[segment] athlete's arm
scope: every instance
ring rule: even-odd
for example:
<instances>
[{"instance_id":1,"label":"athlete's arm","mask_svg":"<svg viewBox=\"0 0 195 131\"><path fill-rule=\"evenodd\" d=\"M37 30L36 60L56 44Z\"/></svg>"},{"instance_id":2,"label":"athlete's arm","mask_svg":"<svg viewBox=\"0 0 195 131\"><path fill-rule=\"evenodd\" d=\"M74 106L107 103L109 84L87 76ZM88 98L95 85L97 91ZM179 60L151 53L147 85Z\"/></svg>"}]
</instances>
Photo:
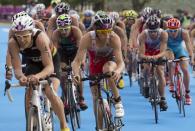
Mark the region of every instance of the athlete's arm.
<instances>
[{"instance_id":1,"label":"athlete's arm","mask_svg":"<svg viewBox=\"0 0 195 131\"><path fill-rule=\"evenodd\" d=\"M81 65L85 58L84 57L86 56L87 50L90 44L91 40L91 38L90 33L86 33L81 39L77 53L75 59L74 57L74 61L72 63L73 72L75 76L79 76L80 68L77 68Z\"/></svg>"},{"instance_id":2,"label":"athlete's arm","mask_svg":"<svg viewBox=\"0 0 195 131\"><path fill-rule=\"evenodd\" d=\"M144 31L140 34L139 41L140 44L139 49L139 57L143 58L147 58L145 55L145 45L146 35Z\"/></svg>"},{"instance_id":3,"label":"athlete's arm","mask_svg":"<svg viewBox=\"0 0 195 131\"><path fill-rule=\"evenodd\" d=\"M76 26L72 26L73 30L73 33L76 39L77 48L78 46L79 48L79 45L81 40L82 34L81 30L77 27Z\"/></svg>"},{"instance_id":4,"label":"athlete's arm","mask_svg":"<svg viewBox=\"0 0 195 131\"><path fill-rule=\"evenodd\" d=\"M36 40L37 45L36 43L36 45L39 50L40 50L41 54L42 63L44 67L44 69L40 72L35 75L39 78L44 78L50 75L54 72L54 69L52 59L51 51L49 47L50 41L47 35L45 34L47 33L41 32L38 36Z\"/></svg>"},{"instance_id":5,"label":"athlete's arm","mask_svg":"<svg viewBox=\"0 0 195 131\"><path fill-rule=\"evenodd\" d=\"M13 38L11 38L8 43L8 48L9 48L8 50L11 57L11 62L13 66L14 71L16 79L19 79L24 76L23 71L22 73L21 60L19 54L19 46L18 48L17 44Z\"/></svg>"},{"instance_id":6,"label":"athlete's arm","mask_svg":"<svg viewBox=\"0 0 195 131\"><path fill-rule=\"evenodd\" d=\"M191 44L189 35L187 31L185 30L183 30L182 33L182 37L185 43L187 50L189 54L189 56L193 57L193 53L192 46Z\"/></svg>"},{"instance_id":7,"label":"athlete's arm","mask_svg":"<svg viewBox=\"0 0 195 131\"><path fill-rule=\"evenodd\" d=\"M155 58L159 58L165 56L166 51L167 47L167 44L168 36L167 32L163 31L161 34L161 38L159 39L161 39L160 46L160 53L155 56Z\"/></svg>"},{"instance_id":8,"label":"athlete's arm","mask_svg":"<svg viewBox=\"0 0 195 131\"><path fill-rule=\"evenodd\" d=\"M112 39L111 37L111 42L113 49L113 53L116 59L117 69L116 67L115 72L121 73L125 67L124 61L123 60L121 48L121 42L119 36L115 34L114 33Z\"/></svg>"},{"instance_id":9,"label":"athlete's arm","mask_svg":"<svg viewBox=\"0 0 195 131\"><path fill-rule=\"evenodd\" d=\"M52 34L51 40L54 46L57 48L59 47L58 44L60 38L59 37L59 31L57 29L53 32L53 36Z\"/></svg>"}]
</instances>

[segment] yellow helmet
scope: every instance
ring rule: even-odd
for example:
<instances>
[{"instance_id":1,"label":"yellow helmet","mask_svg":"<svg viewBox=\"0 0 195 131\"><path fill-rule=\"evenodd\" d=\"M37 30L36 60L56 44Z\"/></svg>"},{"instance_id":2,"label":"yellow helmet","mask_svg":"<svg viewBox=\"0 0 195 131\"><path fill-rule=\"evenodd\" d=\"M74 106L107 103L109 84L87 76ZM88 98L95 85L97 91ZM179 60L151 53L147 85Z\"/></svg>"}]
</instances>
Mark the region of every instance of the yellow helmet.
<instances>
[{"instance_id":1,"label":"yellow helmet","mask_svg":"<svg viewBox=\"0 0 195 131\"><path fill-rule=\"evenodd\" d=\"M129 10L125 12L124 17L128 18L127 17L129 18L136 19L138 16L137 12L133 10Z\"/></svg>"}]
</instances>

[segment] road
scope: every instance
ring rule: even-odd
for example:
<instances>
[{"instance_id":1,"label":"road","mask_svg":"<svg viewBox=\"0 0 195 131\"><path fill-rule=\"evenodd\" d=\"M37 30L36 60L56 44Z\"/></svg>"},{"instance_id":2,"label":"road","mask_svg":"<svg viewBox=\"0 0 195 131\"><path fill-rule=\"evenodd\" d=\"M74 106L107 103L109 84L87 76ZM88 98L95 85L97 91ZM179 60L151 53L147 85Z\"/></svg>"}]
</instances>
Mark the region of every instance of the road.
<instances>
[{"instance_id":1,"label":"road","mask_svg":"<svg viewBox=\"0 0 195 131\"><path fill-rule=\"evenodd\" d=\"M159 123L155 125L154 118L154 114L150 105L147 99L143 98L139 93L139 89L137 83L134 83L133 87L130 89L128 79L125 75L124 79L125 81L125 87L123 90L119 90L122 98L125 111L125 115L123 119L125 125L122 131L152 131L150 130L159 131L191 131L195 129L195 123L194 125L195 115L195 105L193 102L191 106L186 106L186 116L185 118L179 113L174 99L173 99L168 91L168 88L166 88L166 95L169 108L166 112L159 112ZM24 104L24 89L20 88L21 89L14 89L10 91L15 101L12 103L9 102L7 97L3 96L4 90L4 80L5 82L4 73L5 57L6 53L7 45L8 26L0 26L0 56L0 116L0 131L25 131L25 127ZM93 115L92 110L92 98L89 87L88 83L86 81L84 89L84 93L86 101L89 107L85 112L81 112L81 129L78 129L78 131L95 131L95 124ZM191 81L190 84L192 99L195 98L195 79L191 77ZM59 131L59 123L57 117L55 117L55 127L56 131ZM17 82L16 80L12 80L13 84Z\"/></svg>"}]
</instances>

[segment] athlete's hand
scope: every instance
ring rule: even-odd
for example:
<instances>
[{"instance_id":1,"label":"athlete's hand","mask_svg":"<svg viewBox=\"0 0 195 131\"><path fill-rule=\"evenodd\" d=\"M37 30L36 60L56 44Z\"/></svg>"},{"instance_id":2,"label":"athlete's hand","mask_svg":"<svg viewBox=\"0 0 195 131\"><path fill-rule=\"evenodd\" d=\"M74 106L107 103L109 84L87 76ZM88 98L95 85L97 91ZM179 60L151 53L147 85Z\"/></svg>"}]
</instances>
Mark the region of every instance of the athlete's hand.
<instances>
[{"instance_id":1,"label":"athlete's hand","mask_svg":"<svg viewBox=\"0 0 195 131\"><path fill-rule=\"evenodd\" d=\"M39 79L41 79L36 75L30 75L29 77L28 75L28 80L29 84L37 85L39 83Z\"/></svg>"},{"instance_id":2,"label":"athlete's hand","mask_svg":"<svg viewBox=\"0 0 195 131\"><path fill-rule=\"evenodd\" d=\"M80 84L80 80L81 80L79 75L75 75L74 77L73 75L73 82L75 85L79 85Z\"/></svg>"},{"instance_id":3,"label":"athlete's hand","mask_svg":"<svg viewBox=\"0 0 195 131\"><path fill-rule=\"evenodd\" d=\"M22 75L19 79L19 82L21 86L26 86L28 81L27 77L23 75L23 77Z\"/></svg>"},{"instance_id":4,"label":"athlete's hand","mask_svg":"<svg viewBox=\"0 0 195 131\"><path fill-rule=\"evenodd\" d=\"M6 70L6 74L5 75L6 79L11 80L13 76L12 70Z\"/></svg>"},{"instance_id":5,"label":"athlete's hand","mask_svg":"<svg viewBox=\"0 0 195 131\"><path fill-rule=\"evenodd\" d=\"M118 81L119 80L121 76L121 72L120 72L116 70L117 71L113 71L113 73L111 77L113 79L116 81Z\"/></svg>"}]
</instances>

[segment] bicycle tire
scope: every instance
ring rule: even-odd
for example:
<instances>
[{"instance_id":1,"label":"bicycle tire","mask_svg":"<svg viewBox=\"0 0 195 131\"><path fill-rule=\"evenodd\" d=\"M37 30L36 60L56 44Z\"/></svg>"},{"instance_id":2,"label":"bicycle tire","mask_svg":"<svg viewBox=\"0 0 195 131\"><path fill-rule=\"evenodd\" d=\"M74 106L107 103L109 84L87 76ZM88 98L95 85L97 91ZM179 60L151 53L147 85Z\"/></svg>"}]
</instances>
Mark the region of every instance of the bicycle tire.
<instances>
[{"instance_id":1,"label":"bicycle tire","mask_svg":"<svg viewBox=\"0 0 195 131\"><path fill-rule=\"evenodd\" d=\"M158 122L158 112L157 107L158 103L157 98L158 100L157 95L157 90L158 92L157 87L155 76L154 78L153 76L151 83L152 81L151 87L152 97L153 101L152 102L152 106L154 111L155 121L156 125Z\"/></svg>"},{"instance_id":2,"label":"bicycle tire","mask_svg":"<svg viewBox=\"0 0 195 131\"><path fill-rule=\"evenodd\" d=\"M115 127L114 131L122 131L122 128L124 125L121 119L122 118L115 118Z\"/></svg>"},{"instance_id":3,"label":"bicycle tire","mask_svg":"<svg viewBox=\"0 0 195 131\"><path fill-rule=\"evenodd\" d=\"M71 96L73 96L72 91L72 86L71 88L72 84L71 86L72 83L68 82L67 85L67 98L69 109L69 117L71 124L72 130L75 131L76 131L77 126L75 117L76 117L73 109L72 100L73 97Z\"/></svg>"},{"instance_id":4,"label":"bicycle tire","mask_svg":"<svg viewBox=\"0 0 195 131\"><path fill-rule=\"evenodd\" d=\"M76 100L77 100L79 99L75 97L79 97L74 95L76 92L73 92L72 85L71 81L70 83L69 81L67 84L67 91L68 89L67 94L68 92L67 96L69 108L69 116L71 124L72 130L75 131L76 131L77 128L80 128L80 122L81 124L80 117L80 109L79 111L78 106Z\"/></svg>"},{"instance_id":5,"label":"bicycle tire","mask_svg":"<svg viewBox=\"0 0 195 131\"><path fill-rule=\"evenodd\" d=\"M181 105L180 94L178 89L180 88L179 75L177 75L174 77L174 81L175 85L174 83L175 87L175 98L178 109L180 114L182 113L181 109Z\"/></svg>"},{"instance_id":6,"label":"bicycle tire","mask_svg":"<svg viewBox=\"0 0 195 131\"><path fill-rule=\"evenodd\" d=\"M181 77L181 74L180 77L180 88L178 89L180 89L181 103L181 110L182 112L184 117L185 117L185 113L186 115L185 110L185 93L184 88L183 81Z\"/></svg>"},{"instance_id":7,"label":"bicycle tire","mask_svg":"<svg viewBox=\"0 0 195 131\"><path fill-rule=\"evenodd\" d=\"M28 116L28 120L27 124L28 122L27 127L28 131L43 131L42 124L41 126L41 122L38 118L39 116L38 112L37 107L34 107L30 108Z\"/></svg>"},{"instance_id":8,"label":"bicycle tire","mask_svg":"<svg viewBox=\"0 0 195 131\"><path fill-rule=\"evenodd\" d=\"M95 115L96 127L96 131L99 131L101 129L102 130L107 130L110 128L109 125L110 127L109 122L109 118L107 114L106 116L106 111L104 105L103 104L103 100L99 101L101 100L96 100L96 110ZM101 113L102 117L102 124L101 122L102 126L103 129L100 128L102 127L99 127L100 123L99 125L99 120L98 115L99 117L99 111L101 111L102 115Z\"/></svg>"}]
</instances>

